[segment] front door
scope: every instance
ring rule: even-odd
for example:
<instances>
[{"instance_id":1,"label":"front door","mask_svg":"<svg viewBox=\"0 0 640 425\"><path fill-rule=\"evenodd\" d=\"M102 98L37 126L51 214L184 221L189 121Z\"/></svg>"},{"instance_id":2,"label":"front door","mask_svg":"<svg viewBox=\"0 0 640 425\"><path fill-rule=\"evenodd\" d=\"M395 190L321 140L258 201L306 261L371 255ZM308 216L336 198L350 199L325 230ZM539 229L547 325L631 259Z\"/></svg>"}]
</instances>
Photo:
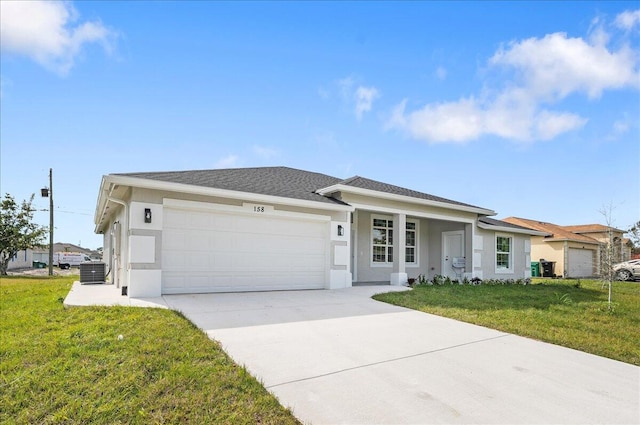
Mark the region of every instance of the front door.
<instances>
[{"instance_id":1,"label":"front door","mask_svg":"<svg viewBox=\"0 0 640 425\"><path fill-rule=\"evenodd\" d=\"M443 249L442 256L442 276L449 277L452 279L461 278L465 268L458 267L454 267L454 258L460 258L464 257L464 231L460 230L461 231L451 231L442 233L442 245Z\"/></svg>"}]
</instances>

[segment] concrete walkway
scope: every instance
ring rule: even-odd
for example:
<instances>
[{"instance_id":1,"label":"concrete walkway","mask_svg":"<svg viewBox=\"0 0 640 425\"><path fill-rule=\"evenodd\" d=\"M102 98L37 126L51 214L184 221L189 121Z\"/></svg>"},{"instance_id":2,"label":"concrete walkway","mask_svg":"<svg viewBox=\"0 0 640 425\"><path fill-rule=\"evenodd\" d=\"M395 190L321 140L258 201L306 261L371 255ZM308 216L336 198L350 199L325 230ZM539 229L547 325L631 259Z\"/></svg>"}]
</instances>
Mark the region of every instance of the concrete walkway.
<instances>
[{"instance_id":1,"label":"concrete walkway","mask_svg":"<svg viewBox=\"0 0 640 425\"><path fill-rule=\"evenodd\" d=\"M169 308L163 297L151 298L131 298L122 295L122 290L114 285L109 283L101 284L82 284L77 281L73 284L69 293L62 304L66 307L89 306L128 306L139 307L162 308Z\"/></svg>"},{"instance_id":2,"label":"concrete walkway","mask_svg":"<svg viewBox=\"0 0 640 425\"><path fill-rule=\"evenodd\" d=\"M121 305L168 308L179 310L212 338L218 340L229 355L238 363L244 365L304 423L321 424L602 424L640 424L640 367L440 317L377 302L369 298L375 293L407 289L398 287L357 287L341 290L297 291L255 293L180 295L146 299L129 299L112 285L82 285L75 283L64 305Z\"/></svg>"},{"instance_id":3,"label":"concrete walkway","mask_svg":"<svg viewBox=\"0 0 640 425\"><path fill-rule=\"evenodd\" d=\"M321 424L468 424L585 424L589 423L640 424L640 367L440 317L380 303L369 298L372 294L402 288L390 287L356 287L340 290L164 296L169 308L181 311L212 338L217 340L235 361L244 365L304 423Z\"/></svg>"}]
</instances>

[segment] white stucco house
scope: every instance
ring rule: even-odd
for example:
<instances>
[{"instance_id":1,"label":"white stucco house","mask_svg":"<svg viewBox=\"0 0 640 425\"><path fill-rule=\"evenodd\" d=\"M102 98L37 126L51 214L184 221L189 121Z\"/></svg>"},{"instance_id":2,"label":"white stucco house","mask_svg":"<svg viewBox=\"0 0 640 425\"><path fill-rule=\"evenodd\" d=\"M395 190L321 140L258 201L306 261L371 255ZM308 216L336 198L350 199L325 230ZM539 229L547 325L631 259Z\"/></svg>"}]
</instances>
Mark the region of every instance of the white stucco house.
<instances>
[{"instance_id":1,"label":"white stucco house","mask_svg":"<svg viewBox=\"0 0 640 425\"><path fill-rule=\"evenodd\" d=\"M32 264L34 260L34 253L32 249L18 251L18 253L10 259L7 266L7 270L13 270L32 267Z\"/></svg>"},{"instance_id":2,"label":"white stucco house","mask_svg":"<svg viewBox=\"0 0 640 425\"><path fill-rule=\"evenodd\" d=\"M168 294L305 289L329 289L349 287L356 283L379 282L401 285L421 274L431 277L437 274L458 278L530 278L530 236L539 232L490 218L495 211L356 176L346 180L318 173L284 167L251 168L113 174L103 175L95 215L96 232L104 235L104 261L115 285L126 287L129 297L150 297Z\"/></svg>"}]
</instances>

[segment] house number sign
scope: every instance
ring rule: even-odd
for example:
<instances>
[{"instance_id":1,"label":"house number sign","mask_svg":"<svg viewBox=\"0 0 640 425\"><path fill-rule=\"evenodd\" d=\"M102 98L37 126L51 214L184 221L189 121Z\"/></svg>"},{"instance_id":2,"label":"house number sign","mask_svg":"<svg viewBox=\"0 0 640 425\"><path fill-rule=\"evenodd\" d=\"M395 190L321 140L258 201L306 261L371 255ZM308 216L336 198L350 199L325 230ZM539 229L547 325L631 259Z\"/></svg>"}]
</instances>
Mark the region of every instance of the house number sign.
<instances>
[{"instance_id":1,"label":"house number sign","mask_svg":"<svg viewBox=\"0 0 640 425\"><path fill-rule=\"evenodd\" d=\"M243 207L247 209L253 213L263 214L264 213L268 213L272 211L273 211L274 207L270 205L259 204L247 203L243 203Z\"/></svg>"}]
</instances>

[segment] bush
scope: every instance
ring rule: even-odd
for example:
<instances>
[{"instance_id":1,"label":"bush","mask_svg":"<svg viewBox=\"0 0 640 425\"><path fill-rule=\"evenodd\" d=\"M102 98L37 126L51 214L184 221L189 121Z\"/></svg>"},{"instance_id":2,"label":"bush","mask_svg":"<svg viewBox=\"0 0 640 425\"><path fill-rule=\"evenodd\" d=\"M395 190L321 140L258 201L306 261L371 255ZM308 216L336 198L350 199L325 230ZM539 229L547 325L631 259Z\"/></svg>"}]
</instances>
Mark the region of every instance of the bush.
<instances>
[{"instance_id":1,"label":"bush","mask_svg":"<svg viewBox=\"0 0 640 425\"><path fill-rule=\"evenodd\" d=\"M473 279L464 278L460 281L456 279L451 279L450 277L441 275L435 275L431 281L426 276L421 274L415 280L416 284L421 285L451 285L455 284L462 285L488 285L492 286L503 285L531 285L531 278L507 279L488 279L484 280L477 277L471 278Z\"/></svg>"}]
</instances>

